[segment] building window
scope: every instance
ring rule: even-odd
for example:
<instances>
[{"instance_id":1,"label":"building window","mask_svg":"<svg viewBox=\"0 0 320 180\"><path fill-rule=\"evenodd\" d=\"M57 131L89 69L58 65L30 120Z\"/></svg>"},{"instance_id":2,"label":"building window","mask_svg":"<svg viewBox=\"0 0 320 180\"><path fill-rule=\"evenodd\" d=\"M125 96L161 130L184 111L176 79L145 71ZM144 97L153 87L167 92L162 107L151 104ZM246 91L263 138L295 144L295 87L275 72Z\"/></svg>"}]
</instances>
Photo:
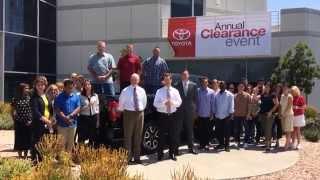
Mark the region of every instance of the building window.
<instances>
[{"instance_id":1,"label":"building window","mask_svg":"<svg viewBox=\"0 0 320 180\"><path fill-rule=\"evenodd\" d=\"M197 16L202 16L203 14L203 0L171 0L171 17L180 17Z\"/></svg>"},{"instance_id":2,"label":"building window","mask_svg":"<svg viewBox=\"0 0 320 180\"><path fill-rule=\"evenodd\" d=\"M52 74L56 74L56 43L50 42L51 41L40 40L39 43L39 73Z\"/></svg>"},{"instance_id":3,"label":"building window","mask_svg":"<svg viewBox=\"0 0 320 180\"><path fill-rule=\"evenodd\" d=\"M0 0L0 30L3 30L3 0Z\"/></svg>"},{"instance_id":4,"label":"building window","mask_svg":"<svg viewBox=\"0 0 320 180\"><path fill-rule=\"evenodd\" d=\"M203 16L204 12L203 14L204 8L203 0L194 0L194 16Z\"/></svg>"},{"instance_id":5,"label":"building window","mask_svg":"<svg viewBox=\"0 0 320 180\"><path fill-rule=\"evenodd\" d=\"M4 88L5 100L6 102L10 102L13 97L16 96L16 90L17 86L21 83L26 83L32 86L32 83L36 76L33 74L25 74L9 73L5 73Z\"/></svg>"},{"instance_id":6,"label":"building window","mask_svg":"<svg viewBox=\"0 0 320 180\"><path fill-rule=\"evenodd\" d=\"M55 7L43 2L40 2L40 6L39 15L40 13L39 20L39 25L40 37L46 38L47 39L56 40L56 9Z\"/></svg>"},{"instance_id":7,"label":"building window","mask_svg":"<svg viewBox=\"0 0 320 180\"><path fill-rule=\"evenodd\" d=\"M35 38L28 37L15 35L7 33L6 32L5 39L5 71L11 71L32 72L37 72L37 39Z\"/></svg>"},{"instance_id":8,"label":"building window","mask_svg":"<svg viewBox=\"0 0 320 180\"><path fill-rule=\"evenodd\" d=\"M37 34L37 0L7 0L6 3L6 30L10 32L13 32L27 34L36 36Z\"/></svg>"},{"instance_id":9,"label":"building window","mask_svg":"<svg viewBox=\"0 0 320 180\"><path fill-rule=\"evenodd\" d=\"M42 0L40 1L44 1L49 3L53 5L56 5L56 0Z\"/></svg>"}]
</instances>

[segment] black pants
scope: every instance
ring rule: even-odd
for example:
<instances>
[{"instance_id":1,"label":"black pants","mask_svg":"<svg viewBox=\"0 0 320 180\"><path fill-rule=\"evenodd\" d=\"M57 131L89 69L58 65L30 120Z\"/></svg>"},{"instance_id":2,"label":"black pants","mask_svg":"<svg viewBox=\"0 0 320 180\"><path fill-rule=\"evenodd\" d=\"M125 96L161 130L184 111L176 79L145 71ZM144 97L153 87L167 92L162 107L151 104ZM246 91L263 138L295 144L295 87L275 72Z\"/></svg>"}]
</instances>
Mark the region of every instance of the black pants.
<instances>
[{"instance_id":1,"label":"black pants","mask_svg":"<svg viewBox=\"0 0 320 180\"><path fill-rule=\"evenodd\" d=\"M89 140L89 144L92 145L94 145L96 140L96 125L98 116L97 115L89 116L81 115L78 122L78 128L77 126L78 132L78 142L80 143L84 143L85 140Z\"/></svg>"},{"instance_id":2,"label":"black pants","mask_svg":"<svg viewBox=\"0 0 320 180\"><path fill-rule=\"evenodd\" d=\"M158 124L160 132L159 131L160 136L158 154L162 154L165 147L167 138L168 138L169 142L168 141L169 149L169 153L172 154L176 154L176 152L178 145L178 134L177 127L178 127L176 119L176 113L170 114L158 113Z\"/></svg>"},{"instance_id":3,"label":"black pants","mask_svg":"<svg viewBox=\"0 0 320 180\"><path fill-rule=\"evenodd\" d=\"M200 147L204 147L209 144L210 136L210 118L206 118L200 117L198 118L199 128L199 135Z\"/></svg>"},{"instance_id":4,"label":"black pants","mask_svg":"<svg viewBox=\"0 0 320 180\"><path fill-rule=\"evenodd\" d=\"M234 130L233 128L234 132L234 137L236 142L239 143L240 143L240 138L243 131L243 128L244 122L246 119L246 117L234 117L234 128L233 126Z\"/></svg>"},{"instance_id":5,"label":"black pants","mask_svg":"<svg viewBox=\"0 0 320 180\"><path fill-rule=\"evenodd\" d=\"M42 161L42 157L39 151L38 150L37 145L46 133L47 134L48 134L47 130L43 127L38 127L32 127L32 132L31 149L31 158L33 162L40 162Z\"/></svg>"},{"instance_id":6,"label":"black pants","mask_svg":"<svg viewBox=\"0 0 320 180\"><path fill-rule=\"evenodd\" d=\"M272 130L273 134L273 139L274 139L278 140L282 138L283 133L282 129L281 120L277 115L273 124Z\"/></svg>"},{"instance_id":7,"label":"black pants","mask_svg":"<svg viewBox=\"0 0 320 180\"><path fill-rule=\"evenodd\" d=\"M178 112L177 120L176 118L178 125L178 141L179 139L178 145L180 145L181 138L182 136L185 137L186 141L187 144L189 149L192 149L193 147L193 140L194 136L193 127L193 121L192 117L188 117L184 111L180 111L182 112ZM182 134L182 130L183 130L183 134Z\"/></svg>"},{"instance_id":8,"label":"black pants","mask_svg":"<svg viewBox=\"0 0 320 180\"><path fill-rule=\"evenodd\" d=\"M231 121L230 117L228 117L224 119L217 119L216 124L218 135L219 144L222 146L226 147L225 148L229 147L230 141L230 131L231 133L230 125Z\"/></svg>"}]
</instances>

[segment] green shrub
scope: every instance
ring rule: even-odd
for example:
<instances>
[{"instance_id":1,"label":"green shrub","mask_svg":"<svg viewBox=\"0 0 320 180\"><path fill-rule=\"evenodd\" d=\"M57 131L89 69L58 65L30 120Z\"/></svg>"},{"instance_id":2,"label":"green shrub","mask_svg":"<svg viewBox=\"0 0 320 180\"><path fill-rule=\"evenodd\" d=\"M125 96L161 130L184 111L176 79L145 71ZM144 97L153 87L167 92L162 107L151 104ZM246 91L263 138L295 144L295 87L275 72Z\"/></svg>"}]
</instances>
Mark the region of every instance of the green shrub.
<instances>
[{"instance_id":1,"label":"green shrub","mask_svg":"<svg viewBox=\"0 0 320 180\"><path fill-rule=\"evenodd\" d=\"M22 174L28 174L30 173L32 168L32 164L31 162L27 160L23 160L14 158L10 158L6 159L2 158L4 159L0 159L0 179L13 179L13 178Z\"/></svg>"},{"instance_id":2,"label":"green shrub","mask_svg":"<svg viewBox=\"0 0 320 180\"><path fill-rule=\"evenodd\" d=\"M318 142L320 138L320 127L319 123L314 122L312 123L308 123L303 129L303 134L306 140L313 142Z\"/></svg>"},{"instance_id":3,"label":"green shrub","mask_svg":"<svg viewBox=\"0 0 320 180\"><path fill-rule=\"evenodd\" d=\"M317 113L319 113L317 109L315 107L309 106L306 108L305 115L305 117L308 125L309 122L313 122L317 120L319 116L318 116L319 114Z\"/></svg>"},{"instance_id":4,"label":"green shrub","mask_svg":"<svg viewBox=\"0 0 320 180\"><path fill-rule=\"evenodd\" d=\"M11 115L11 108L10 104L6 103L0 102L0 130L12 130L14 126L14 125Z\"/></svg>"}]
</instances>

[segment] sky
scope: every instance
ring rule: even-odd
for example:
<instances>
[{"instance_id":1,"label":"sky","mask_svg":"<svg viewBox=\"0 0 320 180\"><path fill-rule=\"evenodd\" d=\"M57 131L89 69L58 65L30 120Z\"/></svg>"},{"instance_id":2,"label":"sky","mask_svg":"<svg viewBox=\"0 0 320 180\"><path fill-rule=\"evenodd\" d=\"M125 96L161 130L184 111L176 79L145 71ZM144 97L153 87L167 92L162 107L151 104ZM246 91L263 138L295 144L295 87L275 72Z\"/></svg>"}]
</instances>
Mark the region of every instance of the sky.
<instances>
[{"instance_id":1,"label":"sky","mask_svg":"<svg viewBox=\"0 0 320 180\"><path fill-rule=\"evenodd\" d=\"M268 0L268 7L269 11L279 11L280 9L289 8L307 7L309 8L318 9L320 10L320 0Z\"/></svg>"}]
</instances>

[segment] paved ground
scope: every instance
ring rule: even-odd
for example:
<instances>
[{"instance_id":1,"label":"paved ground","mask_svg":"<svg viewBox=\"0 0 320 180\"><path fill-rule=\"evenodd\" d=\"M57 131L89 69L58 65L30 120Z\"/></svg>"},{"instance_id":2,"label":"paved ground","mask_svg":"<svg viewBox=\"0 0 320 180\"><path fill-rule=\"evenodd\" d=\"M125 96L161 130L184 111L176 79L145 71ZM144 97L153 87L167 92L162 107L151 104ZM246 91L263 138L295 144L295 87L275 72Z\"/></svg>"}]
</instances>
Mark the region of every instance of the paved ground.
<instances>
[{"instance_id":1,"label":"paved ground","mask_svg":"<svg viewBox=\"0 0 320 180\"><path fill-rule=\"evenodd\" d=\"M261 148L252 148L249 150L241 150L239 151L232 148L230 153L222 152L199 153L198 155L184 154L178 157L178 161L176 162L169 160L165 160L160 162L156 162L156 155L146 156L142 157L143 161L143 165L135 165L129 166L129 173L133 175L138 173L143 175L147 180L167 180L171 179L171 175L175 170L179 170L187 166L190 166L198 177L213 179L222 179L239 178L255 176L274 172L285 169L295 164L299 158L299 154L297 151L264 153ZM14 136L12 131L0 131L0 156L16 156L16 153L12 152L13 145L12 145ZM186 153L186 147L182 147L182 151Z\"/></svg>"}]
</instances>

